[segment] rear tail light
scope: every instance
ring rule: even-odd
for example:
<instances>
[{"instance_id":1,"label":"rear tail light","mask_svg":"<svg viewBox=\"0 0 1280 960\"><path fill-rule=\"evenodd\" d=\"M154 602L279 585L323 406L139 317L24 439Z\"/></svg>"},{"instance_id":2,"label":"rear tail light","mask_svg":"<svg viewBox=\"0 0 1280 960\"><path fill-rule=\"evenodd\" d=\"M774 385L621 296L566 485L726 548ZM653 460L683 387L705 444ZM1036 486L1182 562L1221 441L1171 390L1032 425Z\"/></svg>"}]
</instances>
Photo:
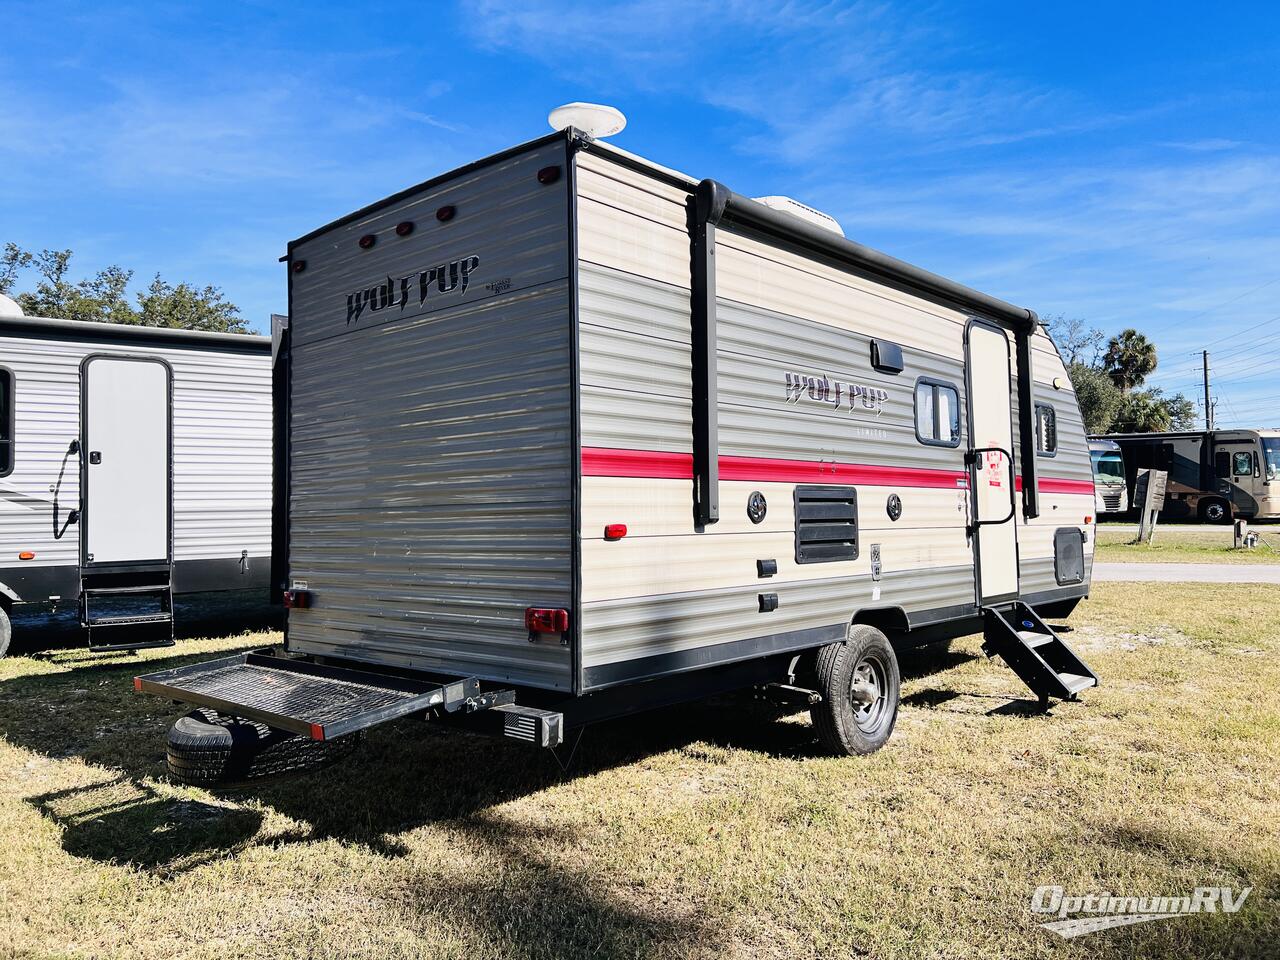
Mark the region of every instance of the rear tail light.
<instances>
[{"instance_id":1,"label":"rear tail light","mask_svg":"<svg viewBox=\"0 0 1280 960\"><path fill-rule=\"evenodd\" d=\"M616 523L606 525L604 532L605 539L609 541L616 541L622 539L627 535L628 529L625 524Z\"/></svg>"},{"instance_id":2,"label":"rear tail light","mask_svg":"<svg viewBox=\"0 0 1280 960\"><path fill-rule=\"evenodd\" d=\"M528 608L525 612L525 625L531 633L546 633L561 634L567 632L569 628L569 612L564 609L538 608Z\"/></svg>"},{"instance_id":3,"label":"rear tail light","mask_svg":"<svg viewBox=\"0 0 1280 960\"><path fill-rule=\"evenodd\" d=\"M284 590L283 597L284 607L287 609L304 609L311 607L312 593L308 590L294 589Z\"/></svg>"}]
</instances>

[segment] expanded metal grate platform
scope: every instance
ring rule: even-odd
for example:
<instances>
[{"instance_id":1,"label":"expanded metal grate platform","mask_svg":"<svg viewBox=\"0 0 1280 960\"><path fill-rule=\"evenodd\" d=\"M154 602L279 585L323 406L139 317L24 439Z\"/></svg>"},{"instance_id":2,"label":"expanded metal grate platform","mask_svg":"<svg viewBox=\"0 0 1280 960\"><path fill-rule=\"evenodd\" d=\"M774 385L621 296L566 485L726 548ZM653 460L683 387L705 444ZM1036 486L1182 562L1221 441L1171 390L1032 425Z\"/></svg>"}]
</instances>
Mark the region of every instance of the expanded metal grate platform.
<instances>
[{"instance_id":1,"label":"expanded metal grate platform","mask_svg":"<svg viewBox=\"0 0 1280 960\"><path fill-rule=\"evenodd\" d=\"M449 708L479 694L478 681L471 679L441 684L318 664L259 653L248 653L136 677L136 690L210 708L320 740L330 739L397 718L437 707Z\"/></svg>"}]
</instances>

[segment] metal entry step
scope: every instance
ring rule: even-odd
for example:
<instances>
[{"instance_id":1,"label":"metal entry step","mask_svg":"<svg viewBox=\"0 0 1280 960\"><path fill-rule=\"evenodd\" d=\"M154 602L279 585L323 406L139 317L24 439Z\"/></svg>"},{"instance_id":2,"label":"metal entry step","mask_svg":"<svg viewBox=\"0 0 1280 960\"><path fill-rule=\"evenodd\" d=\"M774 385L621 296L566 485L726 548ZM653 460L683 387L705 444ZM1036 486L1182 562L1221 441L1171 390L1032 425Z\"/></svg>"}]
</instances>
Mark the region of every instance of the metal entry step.
<instances>
[{"instance_id":1,"label":"metal entry step","mask_svg":"<svg viewBox=\"0 0 1280 960\"><path fill-rule=\"evenodd\" d=\"M1038 695L1043 705L1047 705L1049 698L1073 699L1082 691L1098 684L1098 677L1069 645L1026 603L1013 602L1008 604L984 609L984 650L989 656L1000 655L1030 689Z\"/></svg>"},{"instance_id":2,"label":"metal entry step","mask_svg":"<svg viewBox=\"0 0 1280 960\"><path fill-rule=\"evenodd\" d=\"M515 699L510 691L482 692L476 678L439 683L324 665L260 652L252 652L135 677L136 690L209 708L319 740L328 740L404 716L438 709L449 712L483 710Z\"/></svg>"},{"instance_id":3,"label":"metal entry step","mask_svg":"<svg viewBox=\"0 0 1280 960\"><path fill-rule=\"evenodd\" d=\"M97 575L91 580L83 579L79 600L81 625L85 628L90 652L115 652L174 646L174 624L172 586L167 571L162 579L155 579L156 573L144 572L140 574L106 576ZM114 638L103 643L101 631L105 631ZM138 577L150 578L138 583Z\"/></svg>"}]
</instances>

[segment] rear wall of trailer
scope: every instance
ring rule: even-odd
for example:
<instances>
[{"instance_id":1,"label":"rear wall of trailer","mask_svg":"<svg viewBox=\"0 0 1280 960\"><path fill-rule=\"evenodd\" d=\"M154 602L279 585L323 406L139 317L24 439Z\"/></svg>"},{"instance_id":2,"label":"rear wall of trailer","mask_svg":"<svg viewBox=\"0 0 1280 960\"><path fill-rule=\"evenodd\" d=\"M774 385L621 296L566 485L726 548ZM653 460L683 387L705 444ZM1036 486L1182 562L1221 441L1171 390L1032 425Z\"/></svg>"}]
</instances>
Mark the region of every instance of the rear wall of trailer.
<instances>
[{"instance_id":1,"label":"rear wall of trailer","mask_svg":"<svg viewBox=\"0 0 1280 960\"><path fill-rule=\"evenodd\" d=\"M292 244L288 574L315 596L311 609L289 611L287 641L289 650L562 690L572 687L572 648L558 635L531 636L523 621L526 607L573 608L574 517L572 304L566 137L557 137L513 151L422 185ZM552 166L559 176L554 182L540 182L537 172ZM404 222L414 226L402 236L394 228Z\"/></svg>"},{"instance_id":2,"label":"rear wall of trailer","mask_svg":"<svg viewBox=\"0 0 1280 960\"><path fill-rule=\"evenodd\" d=\"M80 530L66 519L80 504L79 458L70 448L80 435L81 362L91 355L151 357L165 361L173 371L173 415L174 583L176 590L227 589L242 581L241 551L248 551L250 585L265 585L270 556L271 468L271 374L268 350L224 349L111 339L108 334L93 340L40 336L36 320L25 329L0 330L4 366L13 374L14 436L12 473L0 480L0 578L25 601L42 601L53 595L68 597L77 593ZM16 562L21 551L35 552L34 560Z\"/></svg>"},{"instance_id":3,"label":"rear wall of trailer","mask_svg":"<svg viewBox=\"0 0 1280 960\"><path fill-rule=\"evenodd\" d=\"M975 614L974 556L966 535L970 507L966 468L964 338L968 315L866 279L802 253L720 229L716 251L720 522L698 531L692 513L692 455L689 189L591 151L577 156L582 459L582 670L586 688L839 639L855 611L889 608L904 611L915 625ZM1048 338L1038 333L1034 345L1036 403L1052 403L1057 412L1058 452L1041 463L1042 516L1026 523L1019 514L1023 595L1059 590L1053 571L1053 532L1064 525L1084 530L1094 494L1085 439L1060 359ZM856 560L797 563L794 497L797 485L856 485L860 545ZM925 444L916 436L915 395L917 382L950 384L961 398L961 436L951 445ZM873 337L901 346L905 368L897 374L876 371L870 362ZM757 491L767 499L767 515L758 525L747 518L747 499ZM625 540L605 541L607 523L627 523ZM762 579L756 563L775 560L777 575ZM892 521L887 504L893 494L901 498L901 517ZM778 594L777 610L762 610L760 594Z\"/></svg>"}]
</instances>

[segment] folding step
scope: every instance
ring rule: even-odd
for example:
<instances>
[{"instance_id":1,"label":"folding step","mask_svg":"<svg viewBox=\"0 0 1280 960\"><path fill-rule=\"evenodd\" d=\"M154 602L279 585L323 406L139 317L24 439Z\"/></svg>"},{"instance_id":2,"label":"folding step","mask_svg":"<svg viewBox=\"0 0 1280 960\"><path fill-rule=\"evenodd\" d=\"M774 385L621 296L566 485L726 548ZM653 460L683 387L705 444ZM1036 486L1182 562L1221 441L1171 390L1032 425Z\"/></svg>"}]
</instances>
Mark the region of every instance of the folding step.
<instances>
[{"instance_id":1,"label":"folding step","mask_svg":"<svg viewBox=\"0 0 1280 960\"><path fill-rule=\"evenodd\" d=\"M164 580L157 580L155 573L148 573L146 579L139 583L139 576L115 576L82 583L80 599L80 617L91 652L114 652L174 646L172 585L166 573ZM112 636L110 642L104 642L103 630Z\"/></svg>"},{"instance_id":2,"label":"folding step","mask_svg":"<svg viewBox=\"0 0 1280 960\"><path fill-rule=\"evenodd\" d=\"M1049 627L1029 605L1019 602L984 608L984 650L990 655L999 655L1045 705L1051 697L1067 700L1076 698L1081 691L1099 684L1097 676L1066 642Z\"/></svg>"}]
</instances>

